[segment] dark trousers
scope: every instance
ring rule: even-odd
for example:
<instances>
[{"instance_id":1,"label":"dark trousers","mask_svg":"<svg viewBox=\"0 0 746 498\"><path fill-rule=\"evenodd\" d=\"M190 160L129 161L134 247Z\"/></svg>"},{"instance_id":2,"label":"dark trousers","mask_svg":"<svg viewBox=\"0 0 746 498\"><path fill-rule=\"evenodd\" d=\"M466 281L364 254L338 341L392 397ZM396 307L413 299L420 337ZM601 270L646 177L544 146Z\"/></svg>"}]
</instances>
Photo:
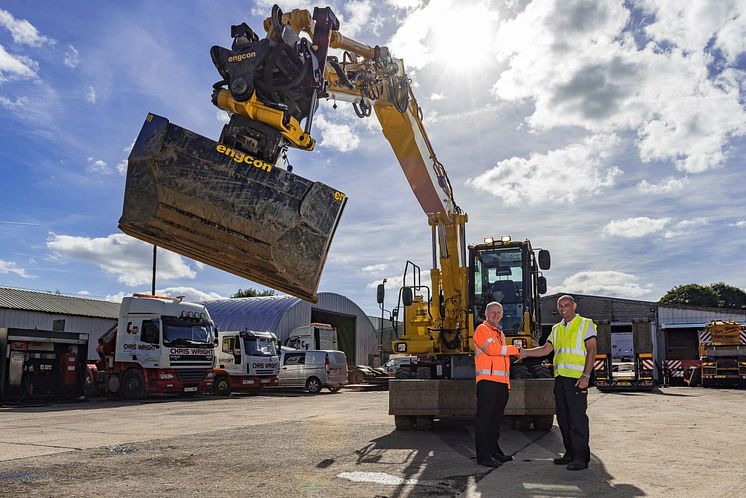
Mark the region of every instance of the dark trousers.
<instances>
[{"instance_id":1,"label":"dark trousers","mask_svg":"<svg viewBox=\"0 0 746 498\"><path fill-rule=\"evenodd\" d=\"M589 436L589 420L586 413L587 407L587 388L583 390L578 389L575 385L578 379L560 376L555 377L554 391L557 419L565 448L565 454L577 461L590 462Z\"/></svg>"},{"instance_id":2,"label":"dark trousers","mask_svg":"<svg viewBox=\"0 0 746 498\"><path fill-rule=\"evenodd\" d=\"M509 396L509 390L507 384L485 380L481 380L476 385L477 398L477 411L475 421L475 436L476 456L478 461L484 460L501 451L499 444L500 427L503 415Z\"/></svg>"}]
</instances>

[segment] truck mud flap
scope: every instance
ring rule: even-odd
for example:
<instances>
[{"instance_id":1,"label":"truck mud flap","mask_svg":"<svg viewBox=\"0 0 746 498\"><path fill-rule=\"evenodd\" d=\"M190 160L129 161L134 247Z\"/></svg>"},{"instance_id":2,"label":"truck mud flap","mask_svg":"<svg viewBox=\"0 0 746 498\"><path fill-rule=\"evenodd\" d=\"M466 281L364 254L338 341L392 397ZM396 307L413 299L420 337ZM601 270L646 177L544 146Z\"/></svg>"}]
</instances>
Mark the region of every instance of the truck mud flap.
<instances>
[{"instance_id":1,"label":"truck mud flap","mask_svg":"<svg viewBox=\"0 0 746 498\"><path fill-rule=\"evenodd\" d=\"M314 302L318 301L316 293L329 248L346 201L344 194L324 184L311 181L170 123L162 117L149 113L129 157L123 211L118 227L126 234L280 291Z\"/></svg>"}]
</instances>

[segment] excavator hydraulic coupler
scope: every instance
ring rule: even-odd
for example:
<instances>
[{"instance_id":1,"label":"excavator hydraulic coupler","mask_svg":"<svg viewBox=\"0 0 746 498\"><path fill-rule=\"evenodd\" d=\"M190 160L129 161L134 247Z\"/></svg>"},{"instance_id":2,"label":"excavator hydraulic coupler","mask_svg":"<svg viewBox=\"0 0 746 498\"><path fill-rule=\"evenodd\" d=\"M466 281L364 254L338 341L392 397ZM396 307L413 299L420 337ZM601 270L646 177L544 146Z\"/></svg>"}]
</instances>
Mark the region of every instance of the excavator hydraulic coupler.
<instances>
[{"instance_id":1,"label":"excavator hydraulic coupler","mask_svg":"<svg viewBox=\"0 0 746 498\"><path fill-rule=\"evenodd\" d=\"M118 227L126 234L278 290L313 302L317 301L316 293L330 244L346 201L345 195L329 186L308 180L249 155L170 123L162 117L149 113L129 157L123 211Z\"/></svg>"}]
</instances>

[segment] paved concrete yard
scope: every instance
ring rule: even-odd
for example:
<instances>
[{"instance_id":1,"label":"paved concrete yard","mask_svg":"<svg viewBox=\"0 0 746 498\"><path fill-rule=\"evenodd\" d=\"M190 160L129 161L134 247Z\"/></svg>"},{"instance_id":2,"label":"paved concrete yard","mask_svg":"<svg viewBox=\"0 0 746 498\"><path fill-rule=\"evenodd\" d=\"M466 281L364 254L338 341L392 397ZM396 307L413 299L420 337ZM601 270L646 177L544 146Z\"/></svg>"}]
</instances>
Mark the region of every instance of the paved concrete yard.
<instances>
[{"instance_id":1,"label":"paved concrete yard","mask_svg":"<svg viewBox=\"0 0 746 498\"><path fill-rule=\"evenodd\" d=\"M192 399L166 398L137 403L104 400L40 407L0 408L0 496L326 496L353 497L446 496L741 496L746 488L746 438L743 431L746 391L693 388L666 388L654 393L603 394L591 389L590 403L592 462L588 471L571 472L550 462L562 447L557 427L547 434L503 430L502 447L517 459L495 470L479 466L473 461L473 428L464 419L438 422L432 432L396 432L387 410L387 392L346 392L317 395L274 393L262 396L205 397Z\"/></svg>"}]
</instances>

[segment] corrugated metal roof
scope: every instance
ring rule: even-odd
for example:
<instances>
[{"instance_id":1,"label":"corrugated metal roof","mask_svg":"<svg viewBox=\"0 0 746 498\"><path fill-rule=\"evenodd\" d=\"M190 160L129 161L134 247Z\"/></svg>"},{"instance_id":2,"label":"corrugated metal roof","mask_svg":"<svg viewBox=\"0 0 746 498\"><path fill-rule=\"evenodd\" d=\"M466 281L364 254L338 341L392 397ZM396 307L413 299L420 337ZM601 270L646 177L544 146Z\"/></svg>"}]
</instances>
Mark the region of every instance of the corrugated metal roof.
<instances>
[{"instance_id":1,"label":"corrugated metal roof","mask_svg":"<svg viewBox=\"0 0 746 498\"><path fill-rule=\"evenodd\" d=\"M206 301L203 302L219 331L243 330L266 331L276 332L280 322L288 310L302 300L292 296L268 296L262 297L226 299Z\"/></svg>"},{"instance_id":2,"label":"corrugated metal roof","mask_svg":"<svg viewBox=\"0 0 746 498\"><path fill-rule=\"evenodd\" d=\"M41 312L69 315L105 318L117 318L119 311L119 303L93 299L76 297L42 292L0 287L0 308Z\"/></svg>"}]
</instances>

